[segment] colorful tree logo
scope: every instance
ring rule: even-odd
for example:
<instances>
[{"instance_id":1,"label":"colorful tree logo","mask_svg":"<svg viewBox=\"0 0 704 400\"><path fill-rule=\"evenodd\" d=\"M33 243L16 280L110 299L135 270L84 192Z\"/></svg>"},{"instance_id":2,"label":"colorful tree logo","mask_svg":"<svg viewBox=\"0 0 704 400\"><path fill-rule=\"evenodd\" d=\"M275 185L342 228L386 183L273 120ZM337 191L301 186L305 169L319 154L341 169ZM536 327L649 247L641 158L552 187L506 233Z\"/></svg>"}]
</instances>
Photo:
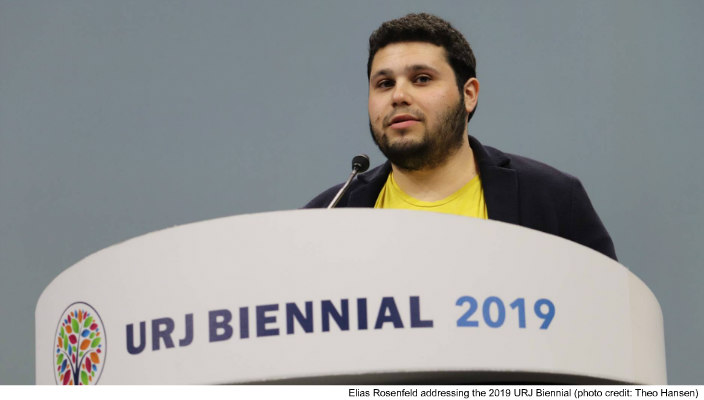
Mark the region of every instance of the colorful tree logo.
<instances>
[{"instance_id":1,"label":"colorful tree logo","mask_svg":"<svg viewBox=\"0 0 704 400\"><path fill-rule=\"evenodd\" d=\"M96 384L101 374L105 361L106 339L102 322L98 314L93 307L83 302L76 302L65 310L57 328L54 358L56 384L69 385L85 385Z\"/></svg>"}]
</instances>

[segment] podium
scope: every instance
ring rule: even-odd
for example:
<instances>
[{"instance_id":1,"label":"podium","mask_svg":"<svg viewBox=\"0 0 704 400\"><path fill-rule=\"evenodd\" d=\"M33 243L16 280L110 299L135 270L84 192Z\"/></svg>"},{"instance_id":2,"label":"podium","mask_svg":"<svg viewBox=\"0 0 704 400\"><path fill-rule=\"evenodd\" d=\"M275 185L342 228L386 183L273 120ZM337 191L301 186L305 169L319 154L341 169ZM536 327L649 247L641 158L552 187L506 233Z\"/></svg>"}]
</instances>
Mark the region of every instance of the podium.
<instances>
[{"instance_id":1,"label":"podium","mask_svg":"<svg viewBox=\"0 0 704 400\"><path fill-rule=\"evenodd\" d=\"M122 242L92 254L61 273L43 292L36 307L36 383L41 384L210 384L247 383L380 384L540 383L581 384L618 383L667 384L662 315L658 302L646 285L621 264L591 249L562 238L510 224L450 215L397 210L338 209L285 211L227 217L165 229Z\"/></svg>"}]
</instances>

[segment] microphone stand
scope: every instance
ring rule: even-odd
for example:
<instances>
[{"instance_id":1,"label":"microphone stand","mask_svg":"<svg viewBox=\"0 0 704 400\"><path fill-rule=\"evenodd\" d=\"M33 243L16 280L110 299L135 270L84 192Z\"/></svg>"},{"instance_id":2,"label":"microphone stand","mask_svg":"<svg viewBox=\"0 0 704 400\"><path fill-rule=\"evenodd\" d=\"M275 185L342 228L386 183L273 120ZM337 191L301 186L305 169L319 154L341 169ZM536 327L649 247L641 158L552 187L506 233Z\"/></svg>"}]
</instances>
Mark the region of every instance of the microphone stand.
<instances>
[{"instance_id":1,"label":"microphone stand","mask_svg":"<svg viewBox=\"0 0 704 400\"><path fill-rule=\"evenodd\" d=\"M352 181L357 174L366 171L369 167L370 163L368 155L362 154L354 157L352 161L352 172L345 183L337 193L328 206L327 209L333 208L337 205L339 201L350 185Z\"/></svg>"}]
</instances>

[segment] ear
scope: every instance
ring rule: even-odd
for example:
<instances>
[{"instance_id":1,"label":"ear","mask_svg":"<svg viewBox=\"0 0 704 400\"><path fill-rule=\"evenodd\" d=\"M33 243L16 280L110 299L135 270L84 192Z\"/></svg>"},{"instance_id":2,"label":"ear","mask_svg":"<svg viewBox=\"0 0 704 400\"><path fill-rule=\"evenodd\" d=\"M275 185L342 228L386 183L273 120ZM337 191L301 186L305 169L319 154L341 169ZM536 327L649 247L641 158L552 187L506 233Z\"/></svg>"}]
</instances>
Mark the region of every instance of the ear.
<instances>
[{"instance_id":1,"label":"ear","mask_svg":"<svg viewBox=\"0 0 704 400\"><path fill-rule=\"evenodd\" d=\"M463 88L465 107L468 113L472 112L476 106L478 97L479 89L479 82L475 77L468 79Z\"/></svg>"}]
</instances>

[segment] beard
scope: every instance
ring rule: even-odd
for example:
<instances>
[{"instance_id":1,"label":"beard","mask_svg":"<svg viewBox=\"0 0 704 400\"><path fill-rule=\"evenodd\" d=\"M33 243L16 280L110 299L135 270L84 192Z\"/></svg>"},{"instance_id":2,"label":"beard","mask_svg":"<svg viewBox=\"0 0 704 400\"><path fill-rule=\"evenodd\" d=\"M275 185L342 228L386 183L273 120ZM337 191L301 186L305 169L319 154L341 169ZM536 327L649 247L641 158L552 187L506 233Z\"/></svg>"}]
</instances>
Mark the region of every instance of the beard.
<instances>
[{"instance_id":1,"label":"beard","mask_svg":"<svg viewBox=\"0 0 704 400\"><path fill-rule=\"evenodd\" d=\"M465 130L468 113L465 108L463 98L456 105L448 109L440 116L438 126L433 129L426 129L425 133L421 140L417 142L390 143L387 135L382 131L376 131L372 125L370 119L369 126L372 137L380 150L392 164L404 170L415 171L434 168L442 164L461 147L464 142ZM422 122L426 119L418 112L411 113L419 118ZM386 126L387 116L383 125Z\"/></svg>"}]
</instances>

